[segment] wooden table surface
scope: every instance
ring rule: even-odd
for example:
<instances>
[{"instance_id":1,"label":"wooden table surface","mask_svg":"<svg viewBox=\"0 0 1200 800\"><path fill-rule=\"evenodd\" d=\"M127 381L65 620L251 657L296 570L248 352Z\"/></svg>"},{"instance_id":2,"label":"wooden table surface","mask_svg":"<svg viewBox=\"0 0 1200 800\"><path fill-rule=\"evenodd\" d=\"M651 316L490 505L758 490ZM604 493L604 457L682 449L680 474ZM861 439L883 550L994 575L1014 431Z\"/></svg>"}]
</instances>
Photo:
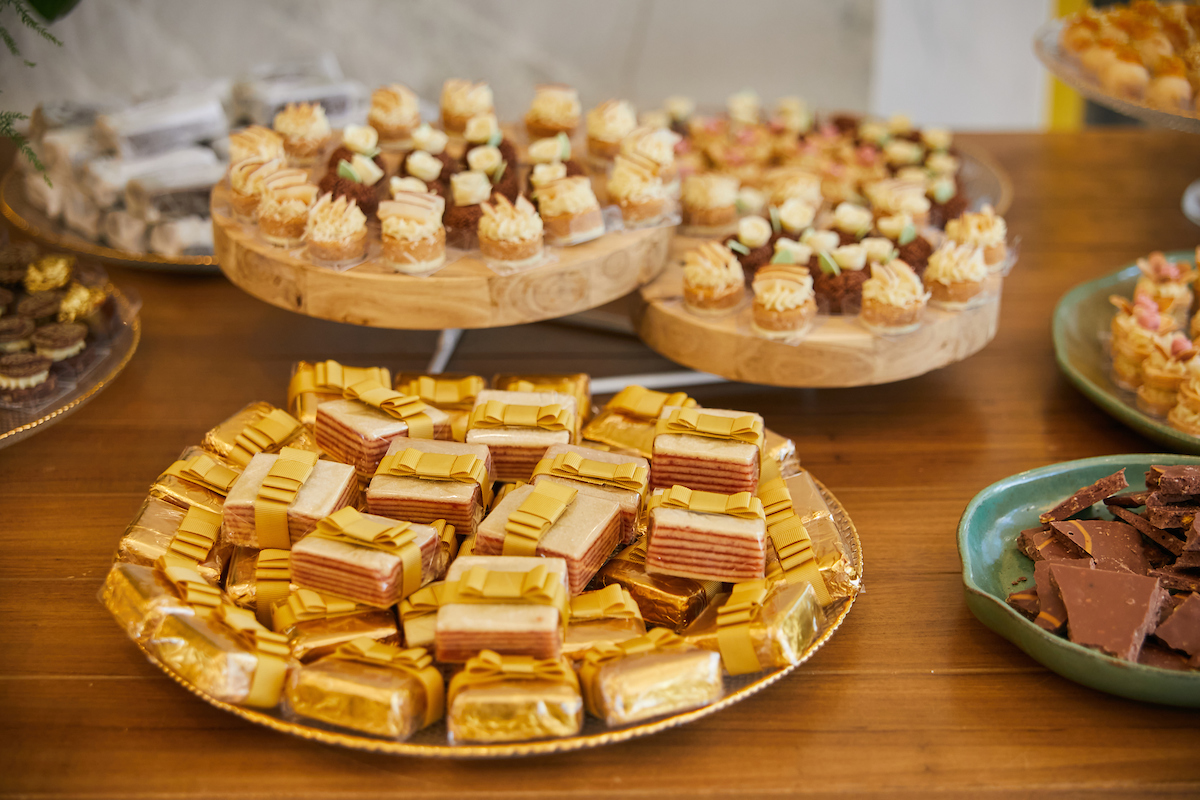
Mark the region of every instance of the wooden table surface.
<instances>
[{"instance_id":1,"label":"wooden table surface","mask_svg":"<svg viewBox=\"0 0 1200 800\"><path fill-rule=\"evenodd\" d=\"M142 295L142 347L119 380L75 415L0 453L0 794L39 797L529 797L850 795L900 797L946 795L1200 795L1200 714L1109 697L1053 675L977 622L965 608L954 534L963 507L982 487L1021 470L1074 458L1158 449L1090 405L1055 369L1049 323L1056 300L1074 284L1109 273L1147 251L1195 247L1200 234L1178 210L1183 187L1200 174L1200 140L1178 133L1121 131L1062 135L973 135L1008 171L1016 188L1009 230L1021 239L1021 261L1005 287L999 336L970 360L897 385L843 390L785 390L725 384L694 390L703 405L757 410L772 428L795 439L804 462L843 502L862 533L866 588L842 629L811 661L783 682L696 724L616 746L554 757L474 762L407 759L341 750L267 731L210 707L179 688L141 656L95 599L116 542L156 474L214 423L253 399L283 403L290 363L303 357L419 369L427 362L436 335L362 329L295 316L243 295L220 277L186 277L112 269L116 282ZM450 368L471 371L587 371L598 377L672 368L634 339L548 324L466 334Z\"/></svg>"}]
</instances>

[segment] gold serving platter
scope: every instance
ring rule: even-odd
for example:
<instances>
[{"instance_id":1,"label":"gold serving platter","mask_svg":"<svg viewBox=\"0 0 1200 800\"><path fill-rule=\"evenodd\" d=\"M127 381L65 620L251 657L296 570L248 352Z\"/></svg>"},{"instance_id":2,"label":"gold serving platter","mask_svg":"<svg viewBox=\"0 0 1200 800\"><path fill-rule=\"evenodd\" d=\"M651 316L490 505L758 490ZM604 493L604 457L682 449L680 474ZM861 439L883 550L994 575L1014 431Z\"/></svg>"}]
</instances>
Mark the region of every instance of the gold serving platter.
<instances>
[{"instance_id":1,"label":"gold serving platter","mask_svg":"<svg viewBox=\"0 0 1200 800\"><path fill-rule=\"evenodd\" d=\"M861 543L858 532L844 507L820 480L815 480L829 508L838 531L853 583L849 596L836 601L826 609L826 621L797 664L761 673L726 678L727 693L721 700L701 708L622 728L608 728L599 720L587 717L581 734L564 738L505 744L448 744L444 720L422 730L408 740L401 742L351 733L329 726L292 720L279 711L268 712L237 706L217 700L200 690L159 662L142 645L137 644L147 658L183 687L212 706L275 731L290 734L307 740L359 750L394 755L445 758L493 758L562 753L622 742L679 726L710 715L745 699L784 678L811 658L837 631L853 606L861 580L863 565Z\"/></svg>"}]
</instances>

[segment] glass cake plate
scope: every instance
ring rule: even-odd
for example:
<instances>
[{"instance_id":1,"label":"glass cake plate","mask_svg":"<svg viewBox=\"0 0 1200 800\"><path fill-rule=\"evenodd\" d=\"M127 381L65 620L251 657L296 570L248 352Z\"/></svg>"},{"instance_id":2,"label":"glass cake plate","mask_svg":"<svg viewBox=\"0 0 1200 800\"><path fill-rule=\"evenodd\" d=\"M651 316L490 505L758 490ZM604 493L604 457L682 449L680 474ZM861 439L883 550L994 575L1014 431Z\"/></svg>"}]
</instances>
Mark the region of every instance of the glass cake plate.
<instances>
[{"instance_id":1,"label":"glass cake plate","mask_svg":"<svg viewBox=\"0 0 1200 800\"><path fill-rule=\"evenodd\" d=\"M1038 516L1081 488L1125 466L1131 492L1145 488L1143 473L1153 464L1200 463L1196 458L1171 454L1135 454L1106 456L1054 464L1013 475L984 489L967 505L959 525L958 540L966 602L973 614L987 627L1006 638L1038 662L1066 678L1092 688L1131 699L1185 707L1200 707L1200 671L1180 671L1137 664L1112 657L1044 630L1006 604L1005 599L1022 577L1031 582L1034 563L1016 549L1016 540L1021 530L1038 526Z\"/></svg>"},{"instance_id":2,"label":"glass cake plate","mask_svg":"<svg viewBox=\"0 0 1200 800\"><path fill-rule=\"evenodd\" d=\"M1068 292L1058 303L1053 316L1053 339L1056 359L1061 371L1085 396L1116 419L1142 434L1180 452L1200 455L1200 438L1175 429L1163 419L1150 416L1136 406L1136 393L1118 387L1111 378L1111 359L1108 352L1111 321L1116 311L1107 298L1115 294L1131 299L1140 272L1134 263L1108 276L1081 284ZM1185 251L1166 253L1168 259L1191 261L1195 254Z\"/></svg>"}]
</instances>

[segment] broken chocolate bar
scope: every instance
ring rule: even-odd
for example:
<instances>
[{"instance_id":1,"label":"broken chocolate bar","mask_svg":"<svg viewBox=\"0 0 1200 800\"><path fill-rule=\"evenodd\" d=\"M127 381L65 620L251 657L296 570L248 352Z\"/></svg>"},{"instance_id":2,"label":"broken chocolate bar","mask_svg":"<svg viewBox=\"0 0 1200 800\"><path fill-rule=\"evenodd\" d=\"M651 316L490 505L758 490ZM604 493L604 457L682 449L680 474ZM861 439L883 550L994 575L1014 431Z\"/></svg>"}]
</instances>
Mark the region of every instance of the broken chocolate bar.
<instances>
[{"instance_id":1,"label":"broken chocolate bar","mask_svg":"<svg viewBox=\"0 0 1200 800\"><path fill-rule=\"evenodd\" d=\"M1077 558L1089 556L1095 560L1097 568L1145 575L1150 567L1141 543L1141 538L1137 530L1124 522L1113 522L1097 520L1074 520L1065 522L1055 522L1051 524L1061 543Z\"/></svg>"},{"instance_id":2,"label":"broken chocolate bar","mask_svg":"<svg viewBox=\"0 0 1200 800\"><path fill-rule=\"evenodd\" d=\"M1051 581L1059 591L1068 616L1068 634L1071 641L1131 661L1137 660L1145 638L1155 627L1159 608L1166 595L1157 578L1076 566L1056 561L1049 566Z\"/></svg>"},{"instance_id":3,"label":"broken chocolate bar","mask_svg":"<svg viewBox=\"0 0 1200 800\"><path fill-rule=\"evenodd\" d=\"M1117 472L1101 479L1093 484L1083 488L1049 511L1040 515L1040 521L1044 523L1066 520L1128 486L1124 473L1124 467Z\"/></svg>"},{"instance_id":4,"label":"broken chocolate bar","mask_svg":"<svg viewBox=\"0 0 1200 800\"><path fill-rule=\"evenodd\" d=\"M1183 544L1178 538L1169 532L1156 527L1143 517L1118 506L1108 505L1108 510L1115 516L1134 527L1144 536L1159 546L1177 556L1182 552Z\"/></svg>"},{"instance_id":5,"label":"broken chocolate bar","mask_svg":"<svg viewBox=\"0 0 1200 800\"><path fill-rule=\"evenodd\" d=\"M1175 609L1167 619L1159 625L1155 631L1157 637L1174 649L1183 651L1192 656L1200 654L1200 594L1191 594L1181 603Z\"/></svg>"}]
</instances>

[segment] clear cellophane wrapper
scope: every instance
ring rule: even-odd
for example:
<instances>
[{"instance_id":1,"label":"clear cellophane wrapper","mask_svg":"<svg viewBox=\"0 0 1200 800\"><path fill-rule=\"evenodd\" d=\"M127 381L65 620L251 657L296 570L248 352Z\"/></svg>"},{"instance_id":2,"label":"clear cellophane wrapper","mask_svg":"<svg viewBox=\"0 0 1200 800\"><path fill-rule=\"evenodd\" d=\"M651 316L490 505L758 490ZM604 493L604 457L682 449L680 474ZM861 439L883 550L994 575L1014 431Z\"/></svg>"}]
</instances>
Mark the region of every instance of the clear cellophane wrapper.
<instances>
[{"instance_id":1,"label":"clear cellophane wrapper","mask_svg":"<svg viewBox=\"0 0 1200 800\"><path fill-rule=\"evenodd\" d=\"M100 600L131 639L142 643L154 637L166 618L172 616L194 616L196 612L191 606L181 600L170 583L153 567L129 563L116 563L110 570L100 590Z\"/></svg>"},{"instance_id":2,"label":"clear cellophane wrapper","mask_svg":"<svg viewBox=\"0 0 1200 800\"><path fill-rule=\"evenodd\" d=\"M630 655L603 665L587 679L586 691L589 701L588 711L611 727L622 726L669 714L681 713L719 700L725 692L720 655L701 648Z\"/></svg>"},{"instance_id":3,"label":"clear cellophane wrapper","mask_svg":"<svg viewBox=\"0 0 1200 800\"><path fill-rule=\"evenodd\" d=\"M647 574L644 564L617 556L602 567L594 580L601 587L614 583L621 585L633 596L647 624L667 627L679 632L702 613L722 585L717 582L705 582L683 577ZM636 544L622 551L621 556L636 548Z\"/></svg>"},{"instance_id":4,"label":"clear cellophane wrapper","mask_svg":"<svg viewBox=\"0 0 1200 800\"><path fill-rule=\"evenodd\" d=\"M582 434L585 444L591 446L597 443L605 448L621 452L630 452L649 459L652 455L653 441L655 434L655 421L636 417L614 411L601 409L584 427Z\"/></svg>"},{"instance_id":5,"label":"clear cellophane wrapper","mask_svg":"<svg viewBox=\"0 0 1200 800\"><path fill-rule=\"evenodd\" d=\"M186 511L173 503L154 497L148 497L144 502L119 542L114 561L152 567L167 552ZM208 557L197 565L197 570L203 578L214 585L219 583L230 558L232 547L218 540L210 551Z\"/></svg>"},{"instance_id":6,"label":"clear cellophane wrapper","mask_svg":"<svg viewBox=\"0 0 1200 800\"><path fill-rule=\"evenodd\" d=\"M300 422L310 433L315 426L317 407L322 403L330 401L343 399L343 393L339 391L312 391L296 392L293 387L296 380L296 373L303 370L313 370L315 366L314 362L304 361L298 361L293 364L288 390L288 404L287 411ZM386 377L385 384L391 381L391 371L384 368L379 368Z\"/></svg>"},{"instance_id":7,"label":"clear cellophane wrapper","mask_svg":"<svg viewBox=\"0 0 1200 800\"><path fill-rule=\"evenodd\" d=\"M805 582L775 585L763 601L756 618L750 623L749 636L759 663L763 669L789 666L798 662L825 622L825 615L811 586ZM718 611L729 595L717 596L699 618L684 631L685 639L698 647L715 652L721 652L718 637Z\"/></svg>"},{"instance_id":8,"label":"clear cellophane wrapper","mask_svg":"<svg viewBox=\"0 0 1200 800\"><path fill-rule=\"evenodd\" d=\"M580 732L583 719L583 702L578 687L564 683L525 680L505 682L487 686L465 688L453 695L447 710L447 725L451 742L504 743L571 736Z\"/></svg>"},{"instance_id":9,"label":"clear cellophane wrapper","mask_svg":"<svg viewBox=\"0 0 1200 800\"><path fill-rule=\"evenodd\" d=\"M202 445L211 452L228 459L235 446L235 438L250 425L257 423L277 408L267 402L256 402L248 405L206 433ZM288 440L277 444L263 452L276 452L284 446L302 450L320 453L312 434L302 424Z\"/></svg>"},{"instance_id":10,"label":"clear cellophane wrapper","mask_svg":"<svg viewBox=\"0 0 1200 800\"><path fill-rule=\"evenodd\" d=\"M311 662L330 654L338 647L353 640L364 637L385 644L400 645L401 639L393 608L372 610L320 619L308 620L296 623L288 632L292 656L303 662Z\"/></svg>"},{"instance_id":11,"label":"clear cellophane wrapper","mask_svg":"<svg viewBox=\"0 0 1200 800\"><path fill-rule=\"evenodd\" d=\"M155 480L150 489L150 496L163 499L183 508L197 506L221 514L226 497L221 494L203 486L165 472ZM185 461L199 455L213 455L199 446L190 446L183 451L178 460ZM218 457L218 462L239 472L240 468Z\"/></svg>"},{"instance_id":12,"label":"clear cellophane wrapper","mask_svg":"<svg viewBox=\"0 0 1200 800\"><path fill-rule=\"evenodd\" d=\"M587 650L598 644L605 643L614 643L636 638L645 634L646 630L645 621L637 618L603 618L569 623L564 638L562 651L563 655L573 660L580 658Z\"/></svg>"},{"instance_id":13,"label":"clear cellophane wrapper","mask_svg":"<svg viewBox=\"0 0 1200 800\"><path fill-rule=\"evenodd\" d=\"M590 377L585 373L573 374L498 374L492 378L492 388L497 390L512 391L534 391L543 392L552 391L570 395L575 398L578 412L577 427L591 417ZM572 441L579 441L579 430Z\"/></svg>"},{"instance_id":14,"label":"clear cellophane wrapper","mask_svg":"<svg viewBox=\"0 0 1200 800\"><path fill-rule=\"evenodd\" d=\"M486 513L491 513L507 495L516 489L526 484L526 481L515 481L511 482L506 482L496 483L491 502Z\"/></svg>"},{"instance_id":15,"label":"clear cellophane wrapper","mask_svg":"<svg viewBox=\"0 0 1200 800\"><path fill-rule=\"evenodd\" d=\"M155 635L148 640L148 648L155 657L175 673L203 692L223 702L243 703L250 694L259 659L257 654L251 651L230 634L198 617L172 615L164 618Z\"/></svg>"},{"instance_id":16,"label":"clear cellophane wrapper","mask_svg":"<svg viewBox=\"0 0 1200 800\"><path fill-rule=\"evenodd\" d=\"M828 590L835 603L853 596L861 589L861 577L850 556L845 550L840 533L831 511L815 481L807 470L801 469L789 477L785 472L785 480L796 513L810 537L819 568Z\"/></svg>"},{"instance_id":17,"label":"clear cellophane wrapper","mask_svg":"<svg viewBox=\"0 0 1200 800\"><path fill-rule=\"evenodd\" d=\"M418 678L401 670L330 657L291 670L285 688L286 707L293 715L381 737L399 740L406 739L421 727L426 713L426 690Z\"/></svg>"}]
</instances>

